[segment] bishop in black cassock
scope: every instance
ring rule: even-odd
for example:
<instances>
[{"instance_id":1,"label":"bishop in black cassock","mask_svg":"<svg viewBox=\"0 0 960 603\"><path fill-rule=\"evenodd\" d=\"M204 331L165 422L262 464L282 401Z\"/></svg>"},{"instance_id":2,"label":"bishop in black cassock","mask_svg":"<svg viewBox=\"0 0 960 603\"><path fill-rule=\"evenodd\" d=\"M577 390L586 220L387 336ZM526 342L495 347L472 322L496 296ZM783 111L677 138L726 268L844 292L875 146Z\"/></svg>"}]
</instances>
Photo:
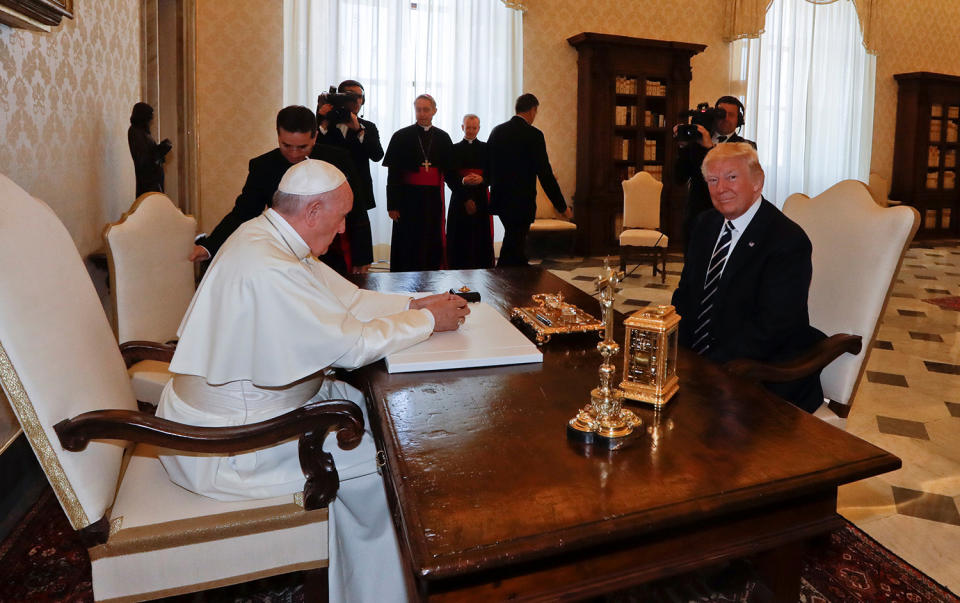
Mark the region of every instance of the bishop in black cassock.
<instances>
[{"instance_id":1,"label":"bishop in black cassock","mask_svg":"<svg viewBox=\"0 0 960 603\"><path fill-rule=\"evenodd\" d=\"M387 196L387 210L393 222L391 249L391 271L437 270L444 266L444 218L443 173L450 168L452 141L446 132L432 125L432 118L436 111L435 101L427 95L421 95L415 102L418 122L394 133L387 148L383 163L388 169Z\"/></svg>"},{"instance_id":2,"label":"bishop in black cassock","mask_svg":"<svg viewBox=\"0 0 960 603\"><path fill-rule=\"evenodd\" d=\"M486 175L488 162L487 145L475 137L479 130L479 118L469 115L464 118L463 128L466 138L453 146L452 168L444 177L452 192L449 204L446 233L448 266L453 269L492 268L494 264L493 241L493 223L489 208L488 181Z\"/></svg>"}]
</instances>

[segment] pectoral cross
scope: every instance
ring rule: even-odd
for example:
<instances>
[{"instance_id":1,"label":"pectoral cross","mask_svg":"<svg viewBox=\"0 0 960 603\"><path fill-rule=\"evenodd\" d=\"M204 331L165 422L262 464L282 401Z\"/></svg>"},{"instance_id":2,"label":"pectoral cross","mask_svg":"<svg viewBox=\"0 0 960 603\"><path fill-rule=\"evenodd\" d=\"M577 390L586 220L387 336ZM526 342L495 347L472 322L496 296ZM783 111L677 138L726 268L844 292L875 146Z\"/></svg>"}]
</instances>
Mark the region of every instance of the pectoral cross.
<instances>
[{"instance_id":1,"label":"pectoral cross","mask_svg":"<svg viewBox=\"0 0 960 603\"><path fill-rule=\"evenodd\" d=\"M431 164L428 159L425 158L423 163L421 164L424 168L424 170L428 172L430 168Z\"/></svg>"}]
</instances>

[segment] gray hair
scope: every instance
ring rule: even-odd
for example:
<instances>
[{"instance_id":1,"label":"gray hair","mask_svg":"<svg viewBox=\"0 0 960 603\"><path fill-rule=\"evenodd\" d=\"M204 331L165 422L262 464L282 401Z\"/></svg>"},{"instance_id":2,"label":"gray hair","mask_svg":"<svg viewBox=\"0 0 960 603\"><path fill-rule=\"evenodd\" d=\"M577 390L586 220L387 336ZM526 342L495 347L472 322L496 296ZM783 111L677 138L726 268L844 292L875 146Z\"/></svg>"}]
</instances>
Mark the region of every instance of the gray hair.
<instances>
[{"instance_id":1,"label":"gray hair","mask_svg":"<svg viewBox=\"0 0 960 603\"><path fill-rule=\"evenodd\" d=\"M469 119L476 119L479 123L480 119L477 115L470 113L464 115L462 119L462 123L464 123Z\"/></svg>"},{"instance_id":2,"label":"gray hair","mask_svg":"<svg viewBox=\"0 0 960 603\"><path fill-rule=\"evenodd\" d=\"M277 190L274 194L272 200L272 208L283 214L289 216L294 216L299 214L308 204L317 199L323 197L326 193L310 195L301 195Z\"/></svg>"},{"instance_id":3,"label":"gray hair","mask_svg":"<svg viewBox=\"0 0 960 603\"><path fill-rule=\"evenodd\" d=\"M418 100L423 99L429 101L434 109L437 109L437 104L434 98L430 94L425 93L418 95L415 99L414 104Z\"/></svg>"}]
</instances>

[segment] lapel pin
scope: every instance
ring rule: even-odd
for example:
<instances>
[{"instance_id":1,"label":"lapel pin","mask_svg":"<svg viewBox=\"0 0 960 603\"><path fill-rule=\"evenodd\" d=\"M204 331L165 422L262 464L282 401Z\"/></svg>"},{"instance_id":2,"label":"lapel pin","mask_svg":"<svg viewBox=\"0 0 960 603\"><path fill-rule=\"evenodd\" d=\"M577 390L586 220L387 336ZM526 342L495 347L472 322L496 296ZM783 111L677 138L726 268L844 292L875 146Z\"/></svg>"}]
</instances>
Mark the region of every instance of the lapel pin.
<instances>
[{"instance_id":1,"label":"lapel pin","mask_svg":"<svg viewBox=\"0 0 960 603\"><path fill-rule=\"evenodd\" d=\"M755 242L753 241L749 241L748 244L749 247L753 247L755 246Z\"/></svg>"}]
</instances>

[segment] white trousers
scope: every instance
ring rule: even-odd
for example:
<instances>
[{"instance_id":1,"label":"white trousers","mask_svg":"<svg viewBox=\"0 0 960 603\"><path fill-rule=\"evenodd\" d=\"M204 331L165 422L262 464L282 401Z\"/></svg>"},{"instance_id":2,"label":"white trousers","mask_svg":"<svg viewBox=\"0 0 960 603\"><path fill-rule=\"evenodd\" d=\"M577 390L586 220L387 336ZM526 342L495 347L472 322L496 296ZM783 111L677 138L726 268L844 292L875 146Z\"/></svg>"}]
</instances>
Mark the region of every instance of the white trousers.
<instances>
[{"instance_id":1,"label":"white trousers","mask_svg":"<svg viewBox=\"0 0 960 603\"><path fill-rule=\"evenodd\" d=\"M407 601L406 582L397 539L387 503L381 476L377 473L376 448L370 430L362 394L350 385L331 379L315 379L284 388L259 388L247 380L211 387L201 378L178 375L166 385L158 407L157 416L192 425L207 426L229 426L254 423L277 416L315 399L344 398L357 403L363 413L366 429L360 444L351 450L340 450L334 433L326 438L322 449L333 456L340 478L340 485L336 497L329 505L329 598L332 603L386 603ZM299 462L297 439L255 451L230 456L197 454L161 455L160 459L172 481L189 490L215 499L229 501L277 497L302 491L305 481Z\"/></svg>"}]
</instances>

